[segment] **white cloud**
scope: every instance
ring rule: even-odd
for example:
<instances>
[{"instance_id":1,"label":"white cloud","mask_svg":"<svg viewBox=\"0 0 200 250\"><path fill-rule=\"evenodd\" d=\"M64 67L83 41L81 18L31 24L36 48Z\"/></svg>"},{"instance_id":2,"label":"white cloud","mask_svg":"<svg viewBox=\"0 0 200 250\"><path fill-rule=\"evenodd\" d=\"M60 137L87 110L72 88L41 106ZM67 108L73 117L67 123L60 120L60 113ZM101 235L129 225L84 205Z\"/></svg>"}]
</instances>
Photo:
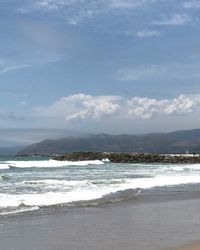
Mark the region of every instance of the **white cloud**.
<instances>
[{"instance_id":1,"label":"white cloud","mask_svg":"<svg viewBox=\"0 0 200 250\"><path fill-rule=\"evenodd\" d=\"M180 95L179 97L172 99L167 99L159 100L155 99L143 98L135 97L128 101L128 105L130 108L128 112L130 116L134 116L145 119L149 119L150 118L154 115L172 115L176 114L177 115L188 114L192 112L194 108L198 105L200 105L200 96L190 96Z\"/></svg>"},{"instance_id":2,"label":"white cloud","mask_svg":"<svg viewBox=\"0 0 200 250\"><path fill-rule=\"evenodd\" d=\"M197 109L200 110L200 95L181 95L175 98L171 99L157 99L136 97L130 98L131 99L118 96L94 96L83 94L78 94L61 98L61 99L54 103L50 106L44 106L35 108L34 111L35 115L40 117L47 118L57 119L63 122L69 123L78 123L83 122L87 124L93 121L103 122L110 120L114 120L114 122L118 119L126 120L135 119L150 119L156 116L164 116L185 115L189 114L193 112Z\"/></svg>"},{"instance_id":3,"label":"white cloud","mask_svg":"<svg viewBox=\"0 0 200 250\"><path fill-rule=\"evenodd\" d=\"M193 0L195 1L189 0L191 1L187 1L183 3L183 7L186 8L193 8L191 9L195 8L193 9L197 8L200 8L200 1L198 0Z\"/></svg>"},{"instance_id":4,"label":"white cloud","mask_svg":"<svg viewBox=\"0 0 200 250\"><path fill-rule=\"evenodd\" d=\"M171 14L162 18L161 20L153 22L153 24L158 25L175 26L179 26L184 25L190 22L191 20L191 18L187 15L183 13L179 14L181 13L174 13L172 14Z\"/></svg>"},{"instance_id":5,"label":"white cloud","mask_svg":"<svg viewBox=\"0 0 200 250\"><path fill-rule=\"evenodd\" d=\"M145 38L156 37L161 36L161 32L156 30L141 30L143 31L139 31L135 33L137 37L138 36L140 38Z\"/></svg>"},{"instance_id":6,"label":"white cloud","mask_svg":"<svg viewBox=\"0 0 200 250\"><path fill-rule=\"evenodd\" d=\"M59 100L49 107L39 107L35 109L35 112L41 115L52 117L56 117L67 121L76 120L85 120L90 119L95 120L99 120L103 118L108 117L118 111L120 107L118 103L121 98L116 96L99 96L95 97L90 95L82 94L75 95L64 97Z\"/></svg>"}]
</instances>

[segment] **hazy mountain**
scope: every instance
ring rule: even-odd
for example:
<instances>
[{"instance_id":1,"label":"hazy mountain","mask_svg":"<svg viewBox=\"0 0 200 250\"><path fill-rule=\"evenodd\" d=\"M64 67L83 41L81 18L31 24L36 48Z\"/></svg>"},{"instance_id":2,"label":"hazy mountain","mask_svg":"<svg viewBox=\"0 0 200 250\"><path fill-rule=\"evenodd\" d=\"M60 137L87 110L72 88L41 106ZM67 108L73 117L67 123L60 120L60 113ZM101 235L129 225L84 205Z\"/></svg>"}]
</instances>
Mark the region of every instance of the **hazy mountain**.
<instances>
[{"instance_id":1,"label":"hazy mountain","mask_svg":"<svg viewBox=\"0 0 200 250\"><path fill-rule=\"evenodd\" d=\"M23 150L18 153L31 155L38 154L60 154L68 152L77 151L99 151L122 152L146 152L169 153L180 153L188 151L195 151L200 152L200 129L193 129L195 130L177 131L169 133L157 133L142 135L125 135L127 134L115 135L102 134L96 135L91 135L83 137L68 137L63 139L55 140L45 140L27 147Z\"/></svg>"},{"instance_id":2,"label":"hazy mountain","mask_svg":"<svg viewBox=\"0 0 200 250\"><path fill-rule=\"evenodd\" d=\"M52 129L0 129L0 155L11 155L15 154L22 149L28 146L29 145L48 139L60 139L66 137L73 137L77 136L81 137L86 135L80 132L70 130Z\"/></svg>"}]
</instances>

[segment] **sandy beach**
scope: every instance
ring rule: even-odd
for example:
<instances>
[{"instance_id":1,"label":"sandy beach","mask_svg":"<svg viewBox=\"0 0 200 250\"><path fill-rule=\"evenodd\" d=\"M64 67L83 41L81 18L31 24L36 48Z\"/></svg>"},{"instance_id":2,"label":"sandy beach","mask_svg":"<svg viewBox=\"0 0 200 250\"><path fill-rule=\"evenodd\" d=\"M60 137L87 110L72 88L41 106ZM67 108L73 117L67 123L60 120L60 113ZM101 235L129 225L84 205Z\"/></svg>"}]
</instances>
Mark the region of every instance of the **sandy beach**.
<instances>
[{"instance_id":1,"label":"sandy beach","mask_svg":"<svg viewBox=\"0 0 200 250\"><path fill-rule=\"evenodd\" d=\"M148 198L142 197L134 201L111 204L93 207L76 207L55 209L55 208L0 218L0 241L1 249L6 250L64 250L68 249L73 250L109 250L113 249L118 250L128 250L132 249L137 250L164 250L194 242L199 241L200 223L199 215L200 207L199 192L193 194L192 193L167 195L161 196L149 195ZM189 248L178 248L175 250L182 249L200 249L196 245Z\"/></svg>"}]
</instances>

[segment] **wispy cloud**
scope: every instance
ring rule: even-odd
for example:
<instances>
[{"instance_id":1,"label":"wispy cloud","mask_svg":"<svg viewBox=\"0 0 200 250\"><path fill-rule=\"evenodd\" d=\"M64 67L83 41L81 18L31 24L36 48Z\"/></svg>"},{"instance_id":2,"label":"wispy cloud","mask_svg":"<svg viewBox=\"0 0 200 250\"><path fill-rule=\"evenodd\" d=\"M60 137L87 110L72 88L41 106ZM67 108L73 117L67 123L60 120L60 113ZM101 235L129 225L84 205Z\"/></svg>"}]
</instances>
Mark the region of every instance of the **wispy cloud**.
<instances>
[{"instance_id":1,"label":"wispy cloud","mask_svg":"<svg viewBox=\"0 0 200 250\"><path fill-rule=\"evenodd\" d=\"M18 89L12 89L14 88L9 89L5 88L0 88L0 95L3 96L11 98L19 98L20 100L23 99L27 98L27 95L23 93L20 93Z\"/></svg>"},{"instance_id":2,"label":"wispy cloud","mask_svg":"<svg viewBox=\"0 0 200 250\"><path fill-rule=\"evenodd\" d=\"M132 10L136 13L140 11L146 11L150 8L147 16L151 15L151 9L152 5L155 5L155 10L157 6L158 14L162 13L162 8L159 0L104 0L100 1L94 0L36 0L24 4L24 6L21 6L17 11L22 14L33 12L38 13L47 13L53 15L59 15L68 25L73 26L80 26L85 23L92 23L91 20L97 19L100 17L110 17L111 15L115 15L115 19L113 19L113 23L118 22L116 15L122 16L130 22L129 16L133 17ZM160 20L155 20L150 23L156 25L180 26L190 22L191 18L185 12L176 13L177 8L171 8L171 14L167 15L163 15ZM136 35L139 37L143 38L159 36L160 35L159 31L153 30L145 30L143 31L138 31ZM185 0L183 7L188 8L197 5L197 0L191 2ZM141 21L144 21L145 17L141 17ZM167 0L162 2L166 3L162 6L166 5ZM108 26L109 24L103 24ZM138 20L135 21L138 23ZM98 26L102 26L102 24Z\"/></svg>"},{"instance_id":3,"label":"wispy cloud","mask_svg":"<svg viewBox=\"0 0 200 250\"><path fill-rule=\"evenodd\" d=\"M138 8L151 3L156 2L156 0L111 0L107 2L109 3L108 4L111 6L109 7L121 9L122 8L127 8L129 9Z\"/></svg>"},{"instance_id":4,"label":"wispy cloud","mask_svg":"<svg viewBox=\"0 0 200 250\"><path fill-rule=\"evenodd\" d=\"M69 16L70 17L66 16L65 19L66 19L68 24L75 26L76 26L83 22L85 19L89 19L93 18L96 14L97 13L93 10L83 10L81 11L75 15Z\"/></svg>"},{"instance_id":5,"label":"wispy cloud","mask_svg":"<svg viewBox=\"0 0 200 250\"><path fill-rule=\"evenodd\" d=\"M32 58L25 61L25 63L19 62L16 61L18 60L5 60L1 59L0 62L0 74L7 74L14 71L24 70L40 65L45 65L47 64L59 62L63 60L63 56L61 54L42 52L44 51L34 51Z\"/></svg>"},{"instance_id":6,"label":"wispy cloud","mask_svg":"<svg viewBox=\"0 0 200 250\"><path fill-rule=\"evenodd\" d=\"M17 9L16 11L19 13L26 14L24 13L29 13L33 11L39 10L43 11L47 11L51 10L53 11L58 9L61 4L61 7L63 2L64 4L64 1L43 0L37 0L32 2L26 3L22 6Z\"/></svg>"},{"instance_id":7,"label":"wispy cloud","mask_svg":"<svg viewBox=\"0 0 200 250\"><path fill-rule=\"evenodd\" d=\"M194 81L199 83L200 77L199 63L193 63L189 62L187 63L172 63L166 64L166 63L155 65L154 64L150 65L144 65L133 67L122 68L117 71L115 75L115 79L119 81L147 81L151 82L158 79L160 84L164 79L165 83L166 81L171 82L175 81L179 82L182 81L182 83L187 81L188 82Z\"/></svg>"},{"instance_id":8,"label":"wispy cloud","mask_svg":"<svg viewBox=\"0 0 200 250\"><path fill-rule=\"evenodd\" d=\"M24 14L32 12L40 12L57 13L66 20L69 25L75 26L87 20L103 14L109 14L116 11L120 10L127 11L135 9L139 9L154 3L158 2L160 0L104 0L100 1L96 0L35 0L35 1L27 3L17 9L18 13Z\"/></svg>"},{"instance_id":9,"label":"wispy cloud","mask_svg":"<svg viewBox=\"0 0 200 250\"><path fill-rule=\"evenodd\" d=\"M159 31L155 30L143 30L136 32L135 35L140 38L144 38L157 37L162 35L163 34Z\"/></svg>"},{"instance_id":10,"label":"wispy cloud","mask_svg":"<svg viewBox=\"0 0 200 250\"><path fill-rule=\"evenodd\" d=\"M36 1L36 5L38 8L42 8L52 10L57 10L60 5L62 6L64 3L64 6L67 1L62 1L56 0L58 1L48 0L41 0L37 2Z\"/></svg>"},{"instance_id":11,"label":"wispy cloud","mask_svg":"<svg viewBox=\"0 0 200 250\"><path fill-rule=\"evenodd\" d=\"M29 68L32 66L28 64L22 64L18 65L8 66L0 70L0 71L1 74L5 74L11 71L14 71L22 69Z\"/></svg>"},{"instance_id":12,"label":"wispy cloud","mask_svg":"<svg viewBox=\"0 0 200 250\"><path fill-rule=\"evenodd\" d=\"M116 75L116 80L123 81L134 81L146 79L151 78L157 76L161 76L164 72L165 74L166 69L164 66L154 65L142 65L142 66L134 68L124 68L119 70Z\"/></svg>"},{"instance_id":13,"label":"wispy cloud","mask_svg":"<svg viewBox=\"0 0 200 250\"><path fill-rule=\"evenodd\" d=\"M72 7L77 6L81 6L81 7L85 6L87 10L96 9L97 6L101 6L104 10L107 9L113 8L120 9L138 8L151 3L158 2L158 0L104 0L100 1L94 0L93 1L87 0L37 0L33 2L32 3L32 4L29 3L18 9L18 11L23 13L28 12L35 9L35 10L52 11L56 11L59 9Z\"/></svg>"},{"instance_id":14,"label":"wispy cloud","mask_svg":"<svg viewBox=\"0 0 200 250\"><path fill-rule=\"evenodd\" d=\"M187 15L183 13L179 14L181 13L174 13L167 16L164 16L161 20L155 21L152 23L156 25L171 26L179 26L184 25L190 22L191 20L191 18Z\"/></svg>"},{"instance_id":15,"label":"wispy cloud","mask_svg":"<svg viewBox=\"0 0 200 250\"><path fill-rule=\"evenodd\" d=\"M17 12L22 14L26 14L32 12L40 12L55 13L57 14L65 20L67 24L74 26L78 25L89 18L91 18L104 10L105 3L104 1L100 2L95 1L77 0L36 0L35 2L29 3L17 9Z\"/></svg>"}]
</instances>

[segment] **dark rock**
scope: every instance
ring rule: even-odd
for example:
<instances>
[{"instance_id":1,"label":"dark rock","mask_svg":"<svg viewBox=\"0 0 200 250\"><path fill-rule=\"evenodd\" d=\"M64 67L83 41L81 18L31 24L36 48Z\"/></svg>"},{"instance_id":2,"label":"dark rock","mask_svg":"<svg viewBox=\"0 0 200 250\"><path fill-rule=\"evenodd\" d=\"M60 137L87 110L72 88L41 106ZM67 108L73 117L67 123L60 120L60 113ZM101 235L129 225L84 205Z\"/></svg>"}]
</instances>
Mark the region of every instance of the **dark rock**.
<instances>
[{"instance_id":1,"label":"dark rock","mask_svg":"<svg viewBox=\"0 0 200 250\"><path fill-rule=\"evenodd\" d=\"M71 153L68 153L64 155L54 157L55 160L64 161L79 161L98 160L109 159L110 162L117 163L167 163L180 164L178 163L185 164L191 164L200 163L200 156L198 155L174 155L162 154L140 153L125 153L105 152L75 152Z\"/></svg>"}]
</instances>

